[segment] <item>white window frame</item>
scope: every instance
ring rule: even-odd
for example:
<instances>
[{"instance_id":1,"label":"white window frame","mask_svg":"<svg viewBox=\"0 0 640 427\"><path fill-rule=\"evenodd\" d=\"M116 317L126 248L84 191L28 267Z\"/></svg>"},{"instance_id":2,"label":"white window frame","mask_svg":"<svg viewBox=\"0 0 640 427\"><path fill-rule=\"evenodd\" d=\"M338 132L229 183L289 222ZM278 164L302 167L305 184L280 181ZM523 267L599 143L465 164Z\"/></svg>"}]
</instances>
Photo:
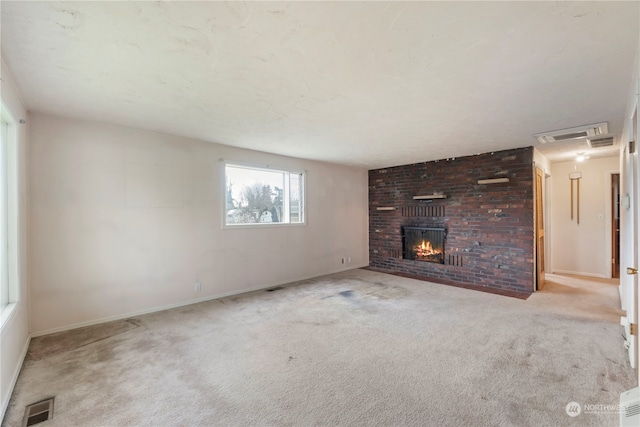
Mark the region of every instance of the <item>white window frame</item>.
<instances>
[{"instance_id":1,"label":"white window frame","mask_svg":"<svg viewBox=\"0 0 640 427\"><path fill-rule=\"evenodd\" d=\"M1 278L8 287L8 304L0 309L0 325L3 326L7 323L20 299L18 232L18 175L17 152L18 122L7 108L1 103L0 108L0 120L7 124L6 135L3 135L0 151L0 162L2 162L0 181L0 254L2 266L0 273Z\"/></svg>"},{"instance_id":2,"label":"white window frame","mask_svg":"<svg viewBox=\"0 0 640 427\"><path fill-rule=\"evenodd\" d=\"M306 171L298 169L259 164L221 159L222 217L222 229L251 228L278 227L285 227L306 226L306 213L305 209L306 197ZM284 179L284 185L283 192L286 196L283 201L283 221L279 222L263 223L235 223L227 224L227 209L226 172L227 166L273 172L280 172L286 174L295 174L301 176L300 208L301 222L290 223L290 179Z\"/></svg>"},{"instance_id":3,"label":"white window frame","mask_svg":"<svg viewBox=\"0 0 640 427\"><path fill-rule=\"evenodd\" d=\"M7 156L8 151L7 147L9 139L8 125L3 116L0 116L1 133L0 138L0 284L1 300L0 309L4 310L7 305L12 301L9 283L8 264L8 220L7 210L8 176L7 169L8 165Z\"/></svg>"}]
</instances>

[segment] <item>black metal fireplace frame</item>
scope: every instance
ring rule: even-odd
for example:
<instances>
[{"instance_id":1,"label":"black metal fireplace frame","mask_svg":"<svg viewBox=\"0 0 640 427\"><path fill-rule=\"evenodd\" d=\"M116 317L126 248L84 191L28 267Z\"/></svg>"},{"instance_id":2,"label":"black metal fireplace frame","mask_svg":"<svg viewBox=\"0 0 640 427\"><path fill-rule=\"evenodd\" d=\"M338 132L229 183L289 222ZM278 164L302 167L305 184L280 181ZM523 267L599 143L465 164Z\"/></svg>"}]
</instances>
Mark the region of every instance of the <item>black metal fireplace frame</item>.
<instances>
[{"instance_id":1,"label":"black metal fireplace frame","mask_svg":"<svg viewBox=\"0 0 640 427\"><path fill-rule=\"evenodd\" d=\"M447 235L447 231L445 228L429 227L407 226L401 226L402 248L402 258L409 260L418 260L422 262L429 262L433 263L444 264L445 252L445 244ZM420 260L416 258L413 252L413 249L408 247L407 246L406 230L415 231L420 231L422 235L426 232L437 232L442 234L442 255L439 261Z\"/></svg>"}]
</instances>

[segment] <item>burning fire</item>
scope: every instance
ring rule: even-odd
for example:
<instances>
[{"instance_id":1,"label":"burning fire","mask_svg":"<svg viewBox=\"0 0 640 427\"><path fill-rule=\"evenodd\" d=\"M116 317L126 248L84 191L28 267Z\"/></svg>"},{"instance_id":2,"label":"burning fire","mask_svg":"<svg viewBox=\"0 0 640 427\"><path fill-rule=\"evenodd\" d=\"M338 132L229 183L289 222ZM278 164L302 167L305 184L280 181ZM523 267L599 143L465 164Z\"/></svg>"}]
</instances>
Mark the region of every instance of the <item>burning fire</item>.
<instances>
[{"instance_id":1,"label":"burning fire","mask_svg":"<svg viewBox=\"0 0 640 427\"><path fill-rule=\"evenodd\" d=\"M443 253L441 249L434 249L432 246L430 241L425 241L423 240L421 244L414 247L414 252L415 250L416 257L427 257Z\"/></svg>"}]
</instances>

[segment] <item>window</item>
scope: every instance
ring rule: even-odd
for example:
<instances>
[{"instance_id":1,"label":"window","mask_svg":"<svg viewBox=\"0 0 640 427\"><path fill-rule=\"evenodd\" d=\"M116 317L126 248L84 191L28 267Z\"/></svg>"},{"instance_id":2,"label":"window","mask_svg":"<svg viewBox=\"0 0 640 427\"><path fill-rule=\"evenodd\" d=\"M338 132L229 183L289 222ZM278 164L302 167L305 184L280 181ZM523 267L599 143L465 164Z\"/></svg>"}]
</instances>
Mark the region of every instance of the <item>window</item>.
<instances>
[{"instance_id":1,"label":"window","mask_svg":"<svg viewBox=\"0 0 640 427\"><path fill-rule=\"evenodd\" d=\"M304 172L279 169L270 167L251 166L239 164L225 163L225 226L233 226L251 224L261 225L268 224L304 224Z\"/></svg>"},{"instance_id":2,"label":"window","mask_svg":"<svg viewBox=\"0 0 640 427\"><path fill-rule=\"evenodd\" d=\"M17 125L9 111L2 105L0 109L0 323L2 327L9 318L19 299L18 245L18 197L17 192L18 188L17 165Z\"/></svg>"},{"instance_id":3,"label":"window","mask_svg":"<svg viewBox=\"0 0 640 427\"><path fill-rule=\"evenodd\" d=\"M0 293L0 310L4 309L12 301L10 293L8 266L8 217L7 213L8 183L8 164L7 159L8 149L9 127L7 122L2 117L1 122L0 147Z\"/></svg>"}]
</instances>

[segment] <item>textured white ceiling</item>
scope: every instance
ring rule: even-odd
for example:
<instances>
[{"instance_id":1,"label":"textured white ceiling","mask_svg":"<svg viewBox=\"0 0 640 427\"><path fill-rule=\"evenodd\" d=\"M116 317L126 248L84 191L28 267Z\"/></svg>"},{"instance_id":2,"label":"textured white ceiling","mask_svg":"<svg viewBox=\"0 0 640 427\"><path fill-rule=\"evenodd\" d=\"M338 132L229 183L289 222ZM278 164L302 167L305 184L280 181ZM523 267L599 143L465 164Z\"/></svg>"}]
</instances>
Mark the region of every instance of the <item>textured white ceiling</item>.
<instances>
[{"instance_id":1,"label":"textured white ceiling","mask_svg":"<svg viewBox=\"0 0 640 427\"><path fill-rule=\"evenodd\" d=\"M12 71L30 109L191 137L224 144L299 157L376 168L540 144L531 135L540 132L608 120L611 134L621 135L638 41L638 2L341 2L235 2L2 2L2 56ZM547 148L551 160L562 159L561 154Z\"/></svg>"}]
</instances>

